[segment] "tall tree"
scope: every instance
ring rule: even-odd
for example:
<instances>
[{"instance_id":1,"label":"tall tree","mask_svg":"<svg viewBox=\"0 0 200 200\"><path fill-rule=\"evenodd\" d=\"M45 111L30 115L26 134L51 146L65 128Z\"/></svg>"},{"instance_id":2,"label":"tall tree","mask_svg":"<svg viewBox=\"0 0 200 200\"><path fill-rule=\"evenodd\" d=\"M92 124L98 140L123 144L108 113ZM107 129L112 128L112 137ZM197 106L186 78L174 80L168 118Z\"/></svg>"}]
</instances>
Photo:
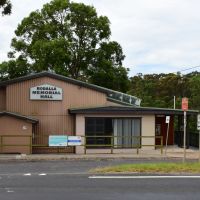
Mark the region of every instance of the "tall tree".
<instances>
[{"instance_id":1,"label":"tall tree","mask_svg":"<svg viewBox=\"0 0 200 200\"><path fill-rule=\"evenodd\" d=\"M2 11L2 15L10 15L11 13L12 5L10 1L11 0L0 0L0 8L4 9Z\"/></svg>"},{"instance_id":2,"label":"tall tree","mask_svg":"<svg viewBox=\"0 0 200 200\"><path fill-rule=\"evenodd\" d=\"M106 86L124 91L128 89L128 78L127 74L128 70L121 65L124 58L123 52L121 46L116 42L109 40L111 34L110 27L110 23L107 17L103 16L98 16L94 7L86 5L82 3L74 3L67 0L54 0L49 3L44 5L42 9L31 13L28 17L24 18L15 31L16 36L12 41L12 45L13 51L9 53L9 57L17 62L19 58L24 61L28 61L26 66L30 68L24 71L29 72L29 70L35 72L39 72L45 70L50 70L63 75L97 84L102 86ZM102 76L106 82L101 80L98 76ZM116 84L117 79L119 79L118 84Z\"/></svg>"},{"instance_id":3,"label":"tall tree","mask_svg":"<svg viewBox=\"0 0 200 200\"><path fill-rule=\"evenodd\" d=\"M188 84L190 89L190 93L191 93L189 104L190 104L189 106L191 107L192 106L193 109L197 109L200 110L200 74L197 74L193 76L189 79L189 84Z\"/></svg>"},{"instance_id":4,"label":"tall tree","mask_svg":"<svg viewBox=\"0 0 200 200\"><path fill-rule=\"evenodd\" d=\"M181 98L185 96L190 98L191 95L192 85L189 86L189 76L185 75L183 76L180 74L174 74L172 73L166 74L160 73L162 74L148 74L144 75L140 74L131 78L131 90L128 92L131 94L140 97L142 100L142 105L145 106L153 106L158 107L173 108L173 98L175 95L177 100L176 103L176 107L180 109Z\"/></svg>"}]
</instances>

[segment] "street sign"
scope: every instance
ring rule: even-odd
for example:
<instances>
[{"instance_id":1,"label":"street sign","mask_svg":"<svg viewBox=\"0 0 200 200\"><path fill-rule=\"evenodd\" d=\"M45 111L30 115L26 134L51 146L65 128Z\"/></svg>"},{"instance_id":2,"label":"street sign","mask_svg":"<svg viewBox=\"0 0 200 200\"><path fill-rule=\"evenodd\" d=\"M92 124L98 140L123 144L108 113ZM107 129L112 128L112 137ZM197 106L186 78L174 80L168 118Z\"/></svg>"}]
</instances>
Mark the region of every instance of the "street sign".
<instances>
[{"instance_id":1,"label":"street sign","mask_svg":"<svg viewBox=\"0 0 200 200\"><path fill-rule=\"evenodd\" d=\"M199 130L200 132L200 114L198 114L197 117L197 130Z\"/></svg>"},{"instance_id":2,"label":"street sign","mask_svg":"<svg viewBox=\"0 0 200 200\"><path fill-rule=\"evenodd\" d=\"M166 116L166 123L170 123L170 116Z\"/></svg>"},{"instance_id":3,"label":"street sign","mask_svg":"<svg viewBox=\"0 0 200 200\"><path fill-rule=\"evenodd\" d=\"M188 98L182 98L182 109L183 111L187 111L188 109Z\"/></svg>"},{"instance_id":4,"label":"street sign","mask_svg":"<svg viewBox=\"0 0 200 200\"><path fill-rule=\"evenodd\" d=\"M82 144L81 140L81 136L68 136L68 146L80 146Z\"/></svg>"}]
</instances>

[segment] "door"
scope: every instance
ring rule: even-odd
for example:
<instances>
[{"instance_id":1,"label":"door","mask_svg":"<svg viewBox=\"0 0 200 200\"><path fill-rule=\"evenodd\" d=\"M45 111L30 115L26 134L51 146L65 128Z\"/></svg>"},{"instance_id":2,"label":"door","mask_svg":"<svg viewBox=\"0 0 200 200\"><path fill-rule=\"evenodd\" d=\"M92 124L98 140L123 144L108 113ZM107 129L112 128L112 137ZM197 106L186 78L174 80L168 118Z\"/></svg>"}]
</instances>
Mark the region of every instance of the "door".
<instances>
[{"instance_id":1,"label":"door","mask_svg":"<svg viewBox=\"0 0 200 200\"><path fill-rule=\"evenodd\" d=\"M166 116L156 116L155 132L155 136L162 136L163 138L163 145L167 144L166 143L167 129L168 124L166 122ZM169 130L168 141L168 145L173 145L174 143L174 117L172 116L170 116ZM161 144L161 140L158 138L156 138L155 141L156 145L160 145Z\"/></svg>"}]
</instances>

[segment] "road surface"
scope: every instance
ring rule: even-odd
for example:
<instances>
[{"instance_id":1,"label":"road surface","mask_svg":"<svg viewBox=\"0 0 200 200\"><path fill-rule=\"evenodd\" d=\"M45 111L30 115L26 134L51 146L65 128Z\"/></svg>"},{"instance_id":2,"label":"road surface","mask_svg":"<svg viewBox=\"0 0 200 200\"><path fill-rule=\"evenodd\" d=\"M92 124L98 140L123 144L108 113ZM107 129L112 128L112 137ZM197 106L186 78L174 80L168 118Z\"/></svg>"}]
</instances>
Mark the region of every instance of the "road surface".
<instances>
[{"instance_id":1,"label":"road surface","mask_svg":"<svg viewBox=\"0 0 200 200\"><path fill-rule=\"evenodd\" d=\"M113 161L52 161L30 162L6 162L0 163L0 200L69 200L91 200L131 200L135 199L140 200L163 200L167 199L174 200L179 199L184 200L188 199L193 200L200 198L200 178L145 178L140 179L134 178L123 178L118 179L114 178L88 178L96 175L87 172L92 168L99 166L104 166L124 163L143 162L140 160L115 160ZM134 177L134 174L129 175ZM141 176L137 174L136 176Z\"/></svg>"}]
</instances>

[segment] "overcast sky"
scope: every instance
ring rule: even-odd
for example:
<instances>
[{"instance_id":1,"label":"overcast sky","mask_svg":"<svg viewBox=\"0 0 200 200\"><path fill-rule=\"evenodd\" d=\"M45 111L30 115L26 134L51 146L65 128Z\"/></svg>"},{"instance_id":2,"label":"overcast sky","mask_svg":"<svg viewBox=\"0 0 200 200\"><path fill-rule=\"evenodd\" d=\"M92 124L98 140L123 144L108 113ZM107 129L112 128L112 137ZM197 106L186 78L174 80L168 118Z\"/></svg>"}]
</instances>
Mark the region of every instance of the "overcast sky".
<instances>
[{"instance_id":1,"label":"overcast sky","mask_svg":"<svg viewBox=\"0 0 200 200\"><path fill-rule=\"evenodd\" d=\"M117 0L73 0L76 2L82 2L86 4L92 5L96 8L98 15L104 15L108 17L111 23L111 27L112 35L111 40L114 40L121 44L125 55L124 66L130 68L130 76L140 73L146 74L149 73L163 73L176 72L191 67L200 65L200 11L199 13L200 4L200 0ZM11 0L13 7L13 12L11 16L0 17L0 62L7 60L7 52L10 51L10 42L14 35L14 31L17 27L17 24L32 11L37 9L41 9L44 3L50 2L50 0ZM200 71L199 67L194 69Z\"/></svg>"}]
</instances>

